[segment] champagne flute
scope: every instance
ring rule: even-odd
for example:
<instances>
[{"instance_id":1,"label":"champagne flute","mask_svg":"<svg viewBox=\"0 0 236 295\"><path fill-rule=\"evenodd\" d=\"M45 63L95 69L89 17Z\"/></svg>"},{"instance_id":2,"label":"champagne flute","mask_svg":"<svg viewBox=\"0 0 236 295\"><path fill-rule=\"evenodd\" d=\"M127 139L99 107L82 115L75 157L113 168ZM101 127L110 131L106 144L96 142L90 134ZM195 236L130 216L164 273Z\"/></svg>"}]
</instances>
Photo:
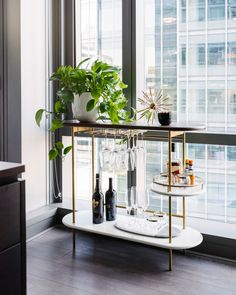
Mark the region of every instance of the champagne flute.
<instances>
[{"instance_id":1,"label":"champagne flute","mask_svg":"<svg viewBox=\"0 0 236 295\"><path fill-rule=\"evenodd\" d=\"M131 215L131 211L133 210L136 211L137 207L137 192L136 187L132 186L132 187L127 189L125 196L125 202L128 214L129 215Z\"/></svg>"},{"instance_id":2,"label":"champagne flute","mask_svg":"<svg viewBox=\"0 0 236 295\"><path fill-rule=\"evenodd\" d=\"M143 218L145 217L145 212L147 209L149 205L149 199L150 201L149 194L149 190L147 189L140 189L138 194L137 197L138 195L137 206L138 212L142 214Z\"/></svg>"},{"instance_id":3,"label":"champagne flute","mask_svg":"<svg viewBox=\"0 0 236 295\"><path fill-rule=\"evenodd\" d=\"M128 158L127 156L128 164L128 171L133 171L134 169L134 155L133 151L131 147L131 136L128 136L128 145L127 152Z\"/></svg>"},{"instance_id":4,"label":"champagne flute","mask_svg":"<svg viewBox=\"0 0 236 295\"><path fill-rule=\"evenodd\" d=\"M101 151L100 154L100 160L101 168L104 170L108 170L110 165L111 152L108 142L107 133L105 130L105 142L104 146Z\"/></svg>"}]
</instances>

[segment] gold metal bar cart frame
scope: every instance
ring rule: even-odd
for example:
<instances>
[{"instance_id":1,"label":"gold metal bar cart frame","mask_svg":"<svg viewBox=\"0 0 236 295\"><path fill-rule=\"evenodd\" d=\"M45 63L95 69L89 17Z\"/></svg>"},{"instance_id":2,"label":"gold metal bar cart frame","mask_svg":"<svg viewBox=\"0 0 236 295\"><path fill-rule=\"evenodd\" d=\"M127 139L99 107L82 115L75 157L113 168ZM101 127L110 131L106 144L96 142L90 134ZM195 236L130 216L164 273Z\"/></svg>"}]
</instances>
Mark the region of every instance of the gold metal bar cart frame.
<instances>
[{"instance_id":1,"label":"gold metal bar cart frame","mask_svg":"<svg viewBox=\"0 0 236 295\"><path fill-rule=\"evenodd\" d=\"M123 130L142 130L143 132L152 131L163 131L163 136L152 136L153 140L154 139L168 140L168 192L171 192L172 185L171 160L171 147L173 138L177 137L181 139L182 145L182 169L184 170L185 166L186 148L186 132L189 132L198 130L202 130L206 127L202 126L192 126L180 124L173 124L169 126L141 125L134 123L119 124L103 123L84 123L74 120L69 121L65 121L64 126L71 128L72 142L72 218L73 224L75 224L76 216L76 207L75 200L76 202L75 179L75 134L84 133L91 135L92 168L92 191L94 191L95 159L95 136L104 134L104 130L112 129ZM172 198L171 194L168 198L169 200L168 205L169 209L167 213L169 221L169 243L172 244L172 217L182 218L182 226L184 230L186 226L186 213L185 196L182 197L182 214L172 214ZM172 249L169 249L169 270L172 271ZM75 229L73 229L73 248L75 251L76 245L76 240ZM123 206L117 205L118 208L126 208ZM148 210L147 212L153 213L156 211Z\"/></svg>"}]
</instances>

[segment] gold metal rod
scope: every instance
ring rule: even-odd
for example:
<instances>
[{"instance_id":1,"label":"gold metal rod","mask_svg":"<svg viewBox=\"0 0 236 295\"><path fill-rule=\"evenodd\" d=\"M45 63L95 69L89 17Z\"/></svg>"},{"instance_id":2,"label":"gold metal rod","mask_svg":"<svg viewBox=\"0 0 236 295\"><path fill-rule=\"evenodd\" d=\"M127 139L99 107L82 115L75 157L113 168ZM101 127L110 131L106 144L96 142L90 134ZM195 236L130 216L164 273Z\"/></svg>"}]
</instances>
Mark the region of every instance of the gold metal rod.
<instances>
[{"instance_id":1,"label":"gold metal rod","mask_svg":"<svg viewBox=\"0 0 236 295\"><path fill-rule=\"evenodd\" d=\"M182 142L182 172L184 173L185 166L186 150L185 151L186 145L186 133L183 133Z\"/></svg>"},{"instance_id":2,"label":"gold metal rod","mask_svg":"<svg viewBox=\"0 0 236 295\"><path fill-rule=\"evenodd\" d=\"M171 164L172 158L171 160L172 143L171 131L169 131L168 134L168 190L170 193L171 189L172 177ZM171 196L169 196L169 243L173 242L172 241L172 203Z\"/></svg>"},{"instance_id":3,"label":"gold metal rod","mask_svg":"<svg viewBox=\"0 0 236 295\"><path fill-rule=\"evenodd\" d=\"M91 132L92 142L92 193L94 192L95 184L94 178L95 166L95 155L94 140L94 130L93 128Z\"/></svg>"},{"instance_id":4,"label":"gold metal rod","mask_svg":"<svg viewBox=\"0 0 236 295\"><path fill-rule=\"evenodd\" d=\"M77 230L73 229L73 251L75 251L76 247L76 231Z\"/></svg>"},{"instance_id":5,"label":"gold metal rod","mask_svg":"<svg viewBox=\"0 0 236 295\"><path fill-rule=\"evenodd\" d=\"M172 249L169 249L169 271L172 271Z\"/></svg>"},{"instance_id":6,"label":"gold metal rod","mask_svg":"<svg viewBox=\"0 0 236 295\"><path fill-rule=\"evenodd\" d=\"M186 212L185 214L186 209L185 198L184 196L182 200L183 200L183 229L187 228L186 227Z\"/></svg>"},{"instance_id":7,"label":"gold metal rod","mask_svg":"<svg viewBox=\"0 0 236 295\"><path fill-rule=\"evenodd\" d=\"M184 131L182 141L182 166L183 172L182 170L183 174L185 170L186 151L186 134ZM185 198L183 195L182 202L183 218L183 229L187 228L186 227L186 207Z\"/></svg>"},{"instance_id":8,"label":"gold metal rod","mask_svg":"<svg viewBox=\"0 0 236 295\"><path fill-rule=\"evenodd\" d=\"M74 134L74 127L72 127L72 220L74 224L75 222L75 151Z\"/></svg>"}]
</instances>

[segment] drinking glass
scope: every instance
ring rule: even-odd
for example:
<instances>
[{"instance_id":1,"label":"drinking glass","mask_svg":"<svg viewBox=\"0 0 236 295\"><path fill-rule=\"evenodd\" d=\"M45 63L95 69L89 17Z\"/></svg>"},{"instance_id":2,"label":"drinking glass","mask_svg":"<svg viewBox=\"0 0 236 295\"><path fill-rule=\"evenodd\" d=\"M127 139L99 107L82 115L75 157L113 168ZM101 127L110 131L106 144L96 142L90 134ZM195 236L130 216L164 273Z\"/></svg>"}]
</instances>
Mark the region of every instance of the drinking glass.
<instances>
[{"instance_id":1,"label":"drinking glass","mask_svg":"<svg viewBox=\"0 0 236 295\"><path fill-rule=\"evenodd\" d=\"M134 160L135 162L133 150L131 147L131 138L129 135L128 140L128 145L127 152L128 158L127 156L128 166L127 164L128 168L128 171L133 171L135 167L134 166Z\"/></svg>"},{"instance_id":2,"label":"drinking glass","mask_svg":"<svg viewBox=\"0 0 236 295\"><path fill-rule=\"evenodd\" d=\"M120 171L127 171L128 169L128 160L127 147L123 144L122 144L119 151L119 163Z\"/></svg>"},{"instance_id":3,"label":"drinking glass","mask_svg":"<svg viewBox=\"0 0 236 295\"><path fill-rule=\"evenodd\" d=\"M138 191L137 198L138 196L137 201L137 205L138 213L141 213L144 219L145 215L145 212L147 209L149 205L149 190L147 189L141 189Z\"/></svg>"},{"instance_id":4,"label":"drinking glass","mask_svg":"<svg viewBox=\"0 0 236 295\"><path fill-rule=\"evenodd\" d=\"M132 209L136 210L137 208L137 192L136 187L132 186L132 187L127 189L125 196L125 202L127 210L129 215L131 214Z\"/></svg>"},{"instance_id":5,"label":"drinking glass","mask_svg":"<svg viewBox=\"0 0 236 295\"><path fill-rule=\"evenodd\" d=\"M100 157L100 164L102 169L105 170L110 170L111 158L111 148L109 144L109 141L107 137L107 133L105 133L105 142L103 147L99 155Z\"/></svg>"}]
</instances>

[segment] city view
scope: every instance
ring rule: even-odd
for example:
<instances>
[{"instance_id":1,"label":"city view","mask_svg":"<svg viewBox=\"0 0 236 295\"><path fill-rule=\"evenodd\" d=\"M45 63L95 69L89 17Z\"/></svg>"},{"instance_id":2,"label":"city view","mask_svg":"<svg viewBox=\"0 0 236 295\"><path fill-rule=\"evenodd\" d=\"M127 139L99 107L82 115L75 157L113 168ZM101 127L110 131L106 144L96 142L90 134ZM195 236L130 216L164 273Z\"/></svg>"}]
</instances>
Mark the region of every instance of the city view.
<instances>
[{"instance_id":1,"label":"city view","mask_svg":"<svg viewBox=\"0 0 236 295\"><path fill-rule=\"evenodd\" d=\"M207 125L207 132L222 133L235 133L236 127L236 0L210 0L168 1L168 6L165 0L136 0L136 8L137 30L136 34L137 68L136 76L137 80L137 99L141 92L149 87L163 88L170 96L173 104L173 112L175 120L192 122L199 121ZM236 223L236 147L223 145L207 145L203 144L189 144L187 148L188 157L194 159L194 169L204 180L207 185L207 189L205 194L188 201L187 208L189 216L230 223ZM97 56L122 67L122 0L83 0L77 2L77 12L82 18L77 23L77 51L77 61L88 56ZM167 144L163 142L150 142L146 143L147 155L147 187L150 187L153 176L164 170L167 157ZM78 166L77 177L85 179L90 166L90 139L79 139L77 148L78 152ZM121 175L116 174L116 180L120 201L124 199L127 183L125 174ZM157 209L165 209L165 199L153 193L151 197L150 207ZM177 144L177 154L181 159L181 146ZM84 197L85 192L78 189L78 197ZM181 204L175 203L176 210L181 209ZM86 142L87 148L81 148L82 142ZM100 139L97 143L97 150L102 143ZM89 199L89 191L85 196Z\"/></svg>"}]
</instances>

